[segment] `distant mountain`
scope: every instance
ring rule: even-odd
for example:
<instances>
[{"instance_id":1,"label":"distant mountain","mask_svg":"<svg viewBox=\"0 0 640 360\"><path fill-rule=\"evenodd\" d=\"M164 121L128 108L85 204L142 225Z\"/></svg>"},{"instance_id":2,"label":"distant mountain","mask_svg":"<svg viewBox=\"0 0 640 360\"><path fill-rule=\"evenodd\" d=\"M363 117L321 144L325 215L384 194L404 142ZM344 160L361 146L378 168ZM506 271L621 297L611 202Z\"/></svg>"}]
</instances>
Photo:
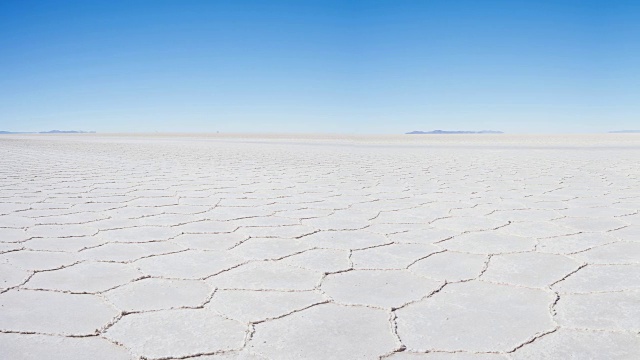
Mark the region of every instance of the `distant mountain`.
<instances>
[{"instance_id":1,"label":"distant mountain","mask_svg":"<svg viewBox=\"0 0 640 360\"><path fill-rule=\"evenodd\" d=\"M454 131L438 130L434 130L432 131L414 131L406 133L407 134L501 134L504 132L500 131L487 130L477 131Z\"/></svg>"},{"instance_id":2,"label":"distant mountain","mask_svg":"<svg viewBox=\"0 0 640 360\"><path fill-rule=\"evenodd\" d=\"M49 130L51 131L31 132L20 132L4 131L0 131L0 134L70 134L83 133L81 134L88 133L95 133L95 131L83 131L63 130Z\"/></svg>"},{"instance_id":3,"label":"distant mountain","mask_svg":"<svg viewBox=\"0 0 640 360\"><path fill-rule=\"evenodd\" d=\"M608 133L640 133L640 130L619 130L617 131L611 131Z\"/></svg>"},{"instance_id":4,"label":"distant mountain","mask_svg":"<svg viewBox=\"0 0 640 360\"><path fill-rule=\"evenodd\" d=\"M95 131L82 131L64 130L49 130L51 131L46 131L40 132L38 133L45 134L63 134L82 133L95 133Z\"/></svg>"}]
</instances>

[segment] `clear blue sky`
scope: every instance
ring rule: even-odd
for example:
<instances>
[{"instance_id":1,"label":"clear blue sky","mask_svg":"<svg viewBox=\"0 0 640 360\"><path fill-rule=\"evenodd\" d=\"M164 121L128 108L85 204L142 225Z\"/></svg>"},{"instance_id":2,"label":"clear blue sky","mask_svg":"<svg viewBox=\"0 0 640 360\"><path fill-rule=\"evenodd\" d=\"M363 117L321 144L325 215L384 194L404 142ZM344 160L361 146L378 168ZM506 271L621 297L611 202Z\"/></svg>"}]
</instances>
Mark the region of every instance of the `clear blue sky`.
<instances>
[{"instance_id":1,"label":"clear blue sky","mask_svg":"<svg viewBox=\"0 0 640 360\"><path fill-rule=\"evenodd\" d=\"M161 131L399 133L414 130L449 129L495 129L512 133L535 132L596 132L640 128L640 1L492 0L286 1L159 1L52 1L0 0L0 130L33 131L56 129L93 130L100 132L150 132Z\"/></svg>"}]
</instances>

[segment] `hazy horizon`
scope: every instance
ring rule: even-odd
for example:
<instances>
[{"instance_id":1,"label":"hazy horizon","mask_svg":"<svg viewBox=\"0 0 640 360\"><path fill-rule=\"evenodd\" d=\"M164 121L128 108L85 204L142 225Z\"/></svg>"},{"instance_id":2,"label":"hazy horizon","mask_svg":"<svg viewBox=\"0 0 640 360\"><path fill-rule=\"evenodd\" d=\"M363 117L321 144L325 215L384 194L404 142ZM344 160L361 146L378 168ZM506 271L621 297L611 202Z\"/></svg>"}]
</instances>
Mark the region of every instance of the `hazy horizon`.
<instances>
[{"instance_id":1,"label":"hazy horizon","mask_svg":"<svg viewBox=\"0 0 640 360\"><path fill-rule=\"evenodd\" d=\"M0 8L0 130L34 132L56 129L118 133L149 133L162 132L400 134L412 131L453 130L496 130L511 134L568 133L603 133L640 128L639 79L636 60L640 55L640 3L631 1L460 1L456 2L388 1L233 1L129 1L56 2L6 1Z\"/></svg>"},{"instance_id":2,"label":"hazy horizon","mask_svg":"<svg viewBox=\"0 0 640 360\"><path fill-rule=\"evenodd\" d=\"M498 131L492 132L457 130L446 130L436 129L431 131L419 132L379 133L347 132L330 132L326 131L302 132L283 131L279 132L259 131L230 131L226 132L214 131L122 131L102 132L78 130L20 131L14 131L0 130L0 135L92 135L155 136L201 136L242 137L263 138L296 136L316 138L329 137L399 137L399 136L416 138L427 135L432 135L436 137L450 137L468 136L477 137L504 136L520 136L529 137L550 136L555 137L580 136L640 134L640 130L624 130L597 132L504 132Z\"/></svg>"}]
</instances>

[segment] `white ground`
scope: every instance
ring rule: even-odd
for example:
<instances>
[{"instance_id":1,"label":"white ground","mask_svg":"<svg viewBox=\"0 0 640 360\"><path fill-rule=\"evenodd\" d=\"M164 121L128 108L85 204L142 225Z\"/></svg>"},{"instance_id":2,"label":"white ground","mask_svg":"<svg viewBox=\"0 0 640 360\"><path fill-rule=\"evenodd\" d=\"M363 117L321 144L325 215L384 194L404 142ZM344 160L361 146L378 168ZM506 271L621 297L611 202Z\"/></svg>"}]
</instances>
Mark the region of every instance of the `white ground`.
<instances>
[{"instance_id":1,"label":"white ground","mask_svg":"<svg viewBox=\"0 0 640 360\"><path fill-rule=\"evenodd\" d=\"M198 359L390 359L394 360L451 359L640 359L640 135L567 136L416 136L340 138L122 136L81 135L77 136L0 136L0 359L166 359L194 357Z\"/></svg>"}]
</instances>

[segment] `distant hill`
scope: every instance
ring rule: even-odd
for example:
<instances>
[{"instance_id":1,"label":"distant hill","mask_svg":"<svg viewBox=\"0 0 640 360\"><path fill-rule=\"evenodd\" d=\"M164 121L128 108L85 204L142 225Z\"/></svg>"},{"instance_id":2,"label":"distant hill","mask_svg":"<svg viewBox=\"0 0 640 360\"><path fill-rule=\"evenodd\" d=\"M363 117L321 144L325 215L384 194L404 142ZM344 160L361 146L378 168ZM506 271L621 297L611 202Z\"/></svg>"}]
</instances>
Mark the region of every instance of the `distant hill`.
<instances>
[{"instance_id":1,"label":"distant hill","mask_svg":"<svg viewBox=\"0 0 640 360\"><path fill-rule=\"evenodd\" d=\"M95 131L82 131L64 130L49 130L51 131L46 131L40 132L38 133L45 134L62 134L81 133L95 133Z\"/></svg>"},{"instance_id":2,"label":"distant hill","mask_svg":"<svg viewBox=\"0 0 640 360\"><path fill-rule=\"evenodd\" d=\"M434 130L432 131L414 131L406 133L407 134L501 134L504 132L500 131L487 130L475 131L454 131L438 130Z\"/></svg>"},{"instance_id":3,"label":"distant hill","mask_svg":"<svg viewBox=\"0 0 640 360\"><path fill-rule=\"evenodd\" d=\"M640 130L619 130L617 131L611 131L608 133L640 133Z\"/></svg>"},{"instance_id":4,"label":"distant hill","mask_svg":"<svg viewBox=\"0 0 640 360\"><path fill-rule=\"evenodd\" d=\"M95 133L95 131L84 131L64 130L49 130L51 131L31 132L20 132L4 131L0 131L0 134L72 134L83 133L81 134L88 133Z\"/></svg>"}]
</instances>

